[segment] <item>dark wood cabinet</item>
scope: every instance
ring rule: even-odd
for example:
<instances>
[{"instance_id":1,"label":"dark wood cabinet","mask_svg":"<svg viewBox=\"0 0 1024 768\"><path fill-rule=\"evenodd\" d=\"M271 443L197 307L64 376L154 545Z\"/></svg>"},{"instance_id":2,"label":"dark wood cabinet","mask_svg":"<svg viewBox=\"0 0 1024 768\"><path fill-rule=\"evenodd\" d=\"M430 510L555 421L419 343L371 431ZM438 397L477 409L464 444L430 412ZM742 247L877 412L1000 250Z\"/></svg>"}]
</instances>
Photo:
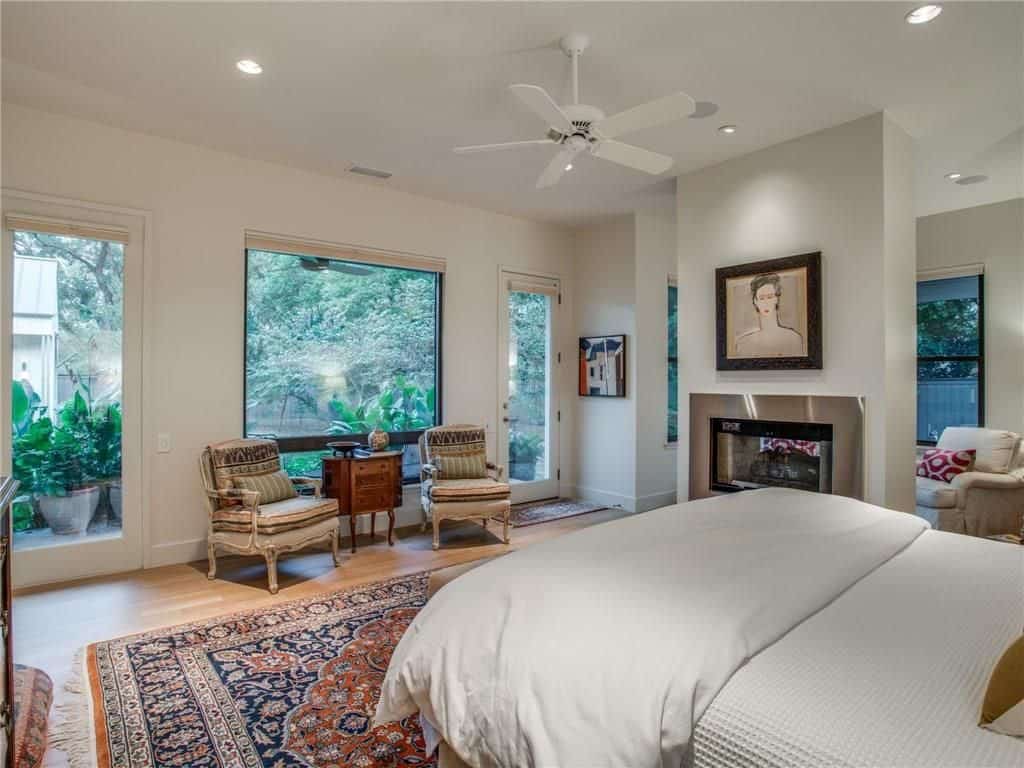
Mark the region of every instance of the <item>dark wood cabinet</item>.
<instances>
[{"instance_id":1,"label":"dark wood cabinet","mask_svg":"<svg viewBox=\"0 0 1024 768\"><path fill-rule=\"evenodd\" d=\"M375 519L378 512L388 513L388 543L393 545L393 534L395 519L394 508L402 505L402 451L384 451L372 453L358 452L351 457L345 456L324 457L322 463L323 491L324 495L338 500L340 516L349 516L352 553L356 551L356 516L363 514L371 514L371 537L375 532Z\"/></svg>"}]
</instances>

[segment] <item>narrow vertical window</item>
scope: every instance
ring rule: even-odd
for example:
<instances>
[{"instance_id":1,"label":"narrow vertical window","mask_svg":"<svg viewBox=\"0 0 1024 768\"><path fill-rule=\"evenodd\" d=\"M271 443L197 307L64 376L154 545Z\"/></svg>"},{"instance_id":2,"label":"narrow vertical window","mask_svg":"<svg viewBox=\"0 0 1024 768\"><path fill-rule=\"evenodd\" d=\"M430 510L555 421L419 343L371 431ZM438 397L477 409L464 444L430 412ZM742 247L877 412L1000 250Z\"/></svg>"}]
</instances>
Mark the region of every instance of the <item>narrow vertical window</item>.
<instances>
[{"instance_id":1,"label":"narrow vertical window","mask_svg":"<svg viewBox=\"0 0 1024 768\"><path fill-rule=\"evenodd\" d=\"M667 289L667 372L667 443L678 443L678 340L678 288L674 281L670 280Z\"/></svg>"}]
</instances>

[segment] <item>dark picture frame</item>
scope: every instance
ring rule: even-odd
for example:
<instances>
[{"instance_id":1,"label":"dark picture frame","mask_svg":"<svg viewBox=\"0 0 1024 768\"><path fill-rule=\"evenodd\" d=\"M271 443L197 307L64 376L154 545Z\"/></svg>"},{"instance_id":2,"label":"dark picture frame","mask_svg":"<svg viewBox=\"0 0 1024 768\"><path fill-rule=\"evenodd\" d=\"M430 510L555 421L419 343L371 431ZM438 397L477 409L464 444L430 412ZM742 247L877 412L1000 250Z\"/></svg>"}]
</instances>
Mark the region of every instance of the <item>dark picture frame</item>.
<instances>
[{"instance_id":1,"label":"dark picture frame","mask_svg":"<svg viewBox=\"0 0 1024 768\"><path fill-rule=\"evenodd\" d=\"M781 370L823 369L821 251L716 269L716 344L717 370Z\"/></svg>"},{"instance_id":2,"label":"dark picture frame","mask_svg":"<svg viewBox=\"0 0 1024 768\"><path fill-rule=\"evenodd\" d=\"M627 366L625 333L597 336L579 337L578 394L582 397L603 397L626 398L626 374Z\"/></svg>"}]
</instances>

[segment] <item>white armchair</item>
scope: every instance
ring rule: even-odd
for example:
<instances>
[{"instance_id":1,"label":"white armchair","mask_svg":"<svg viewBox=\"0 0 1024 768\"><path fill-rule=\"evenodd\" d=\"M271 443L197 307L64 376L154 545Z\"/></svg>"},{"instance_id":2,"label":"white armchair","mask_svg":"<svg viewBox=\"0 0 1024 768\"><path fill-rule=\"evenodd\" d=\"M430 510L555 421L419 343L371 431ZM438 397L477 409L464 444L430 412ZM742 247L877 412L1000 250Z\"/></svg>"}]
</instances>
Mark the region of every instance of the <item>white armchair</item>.
<instances>
[{"instance_id":1,"label":"white armchair","mask_svg":"<svg viewBox=\"0 0 1024 768\"><path fill-rule=\"evenodd\" d=\"M937 448L955 450L974 449L976 453L974 470L955 476L951 483L920 477L916 477L916 493L917 513L941 530L983 537L1002 534L1021 534L1024 527L1024 456L1019 435L1010 431L968 427L949 427L944 430L938 442Z\"/></svg>"}]
</instances>

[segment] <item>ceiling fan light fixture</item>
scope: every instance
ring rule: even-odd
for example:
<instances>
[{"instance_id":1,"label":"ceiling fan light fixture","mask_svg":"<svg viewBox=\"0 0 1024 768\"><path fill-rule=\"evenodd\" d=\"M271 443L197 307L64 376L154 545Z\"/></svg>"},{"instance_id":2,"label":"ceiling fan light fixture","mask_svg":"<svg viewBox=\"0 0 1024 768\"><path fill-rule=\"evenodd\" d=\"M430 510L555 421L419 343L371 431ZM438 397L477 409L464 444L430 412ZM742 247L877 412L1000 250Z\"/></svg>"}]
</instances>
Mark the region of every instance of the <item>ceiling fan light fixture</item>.
<instances>
[{"instance_id":1,"label":"ceiling fan light fixture","mask_svg":"<svg viewBox=\"0 0 1024 768\"><path fill-rule=\"evenodd\" d=\"M573 168L573 164L571 163L567 163L564 169L567 172L572 170Z\"/></svg>"},{"instance_id":2,"label":"ceiling fan light fixture","mask_svg":"<svg viewBox=\"0 0 1024 768\"><path fill-rule=\"evenodd\" d=\"M731 135L737 133L737 126L730 124L719 126L718 131L723 134L727 135Z\"/></svg>"},{"instance_id":3,"label":"ceiling fan light fixture","mask_svg":"<svg viewBox=\"0 0 1024 768\"><path fill-rule=\"evenodd\" d=\"M937 4L926 4L915 8L906 14L905 19L908 24L917 25L924 24L933 20L941 14L942 10L942 6Z\"/></svg>"},{"instance_id":4,"label":"ceiling fan light fixture","mask_svg":"<svg viewBox=\"0 0 1024 768\"><path fill-rule=\"evenodd\" d=\"M249 59L243 59L236 62L236 68L245 74L250 75L260 75L263 71L262 66L256 61Z\"/></svg>"}]
</instances>

